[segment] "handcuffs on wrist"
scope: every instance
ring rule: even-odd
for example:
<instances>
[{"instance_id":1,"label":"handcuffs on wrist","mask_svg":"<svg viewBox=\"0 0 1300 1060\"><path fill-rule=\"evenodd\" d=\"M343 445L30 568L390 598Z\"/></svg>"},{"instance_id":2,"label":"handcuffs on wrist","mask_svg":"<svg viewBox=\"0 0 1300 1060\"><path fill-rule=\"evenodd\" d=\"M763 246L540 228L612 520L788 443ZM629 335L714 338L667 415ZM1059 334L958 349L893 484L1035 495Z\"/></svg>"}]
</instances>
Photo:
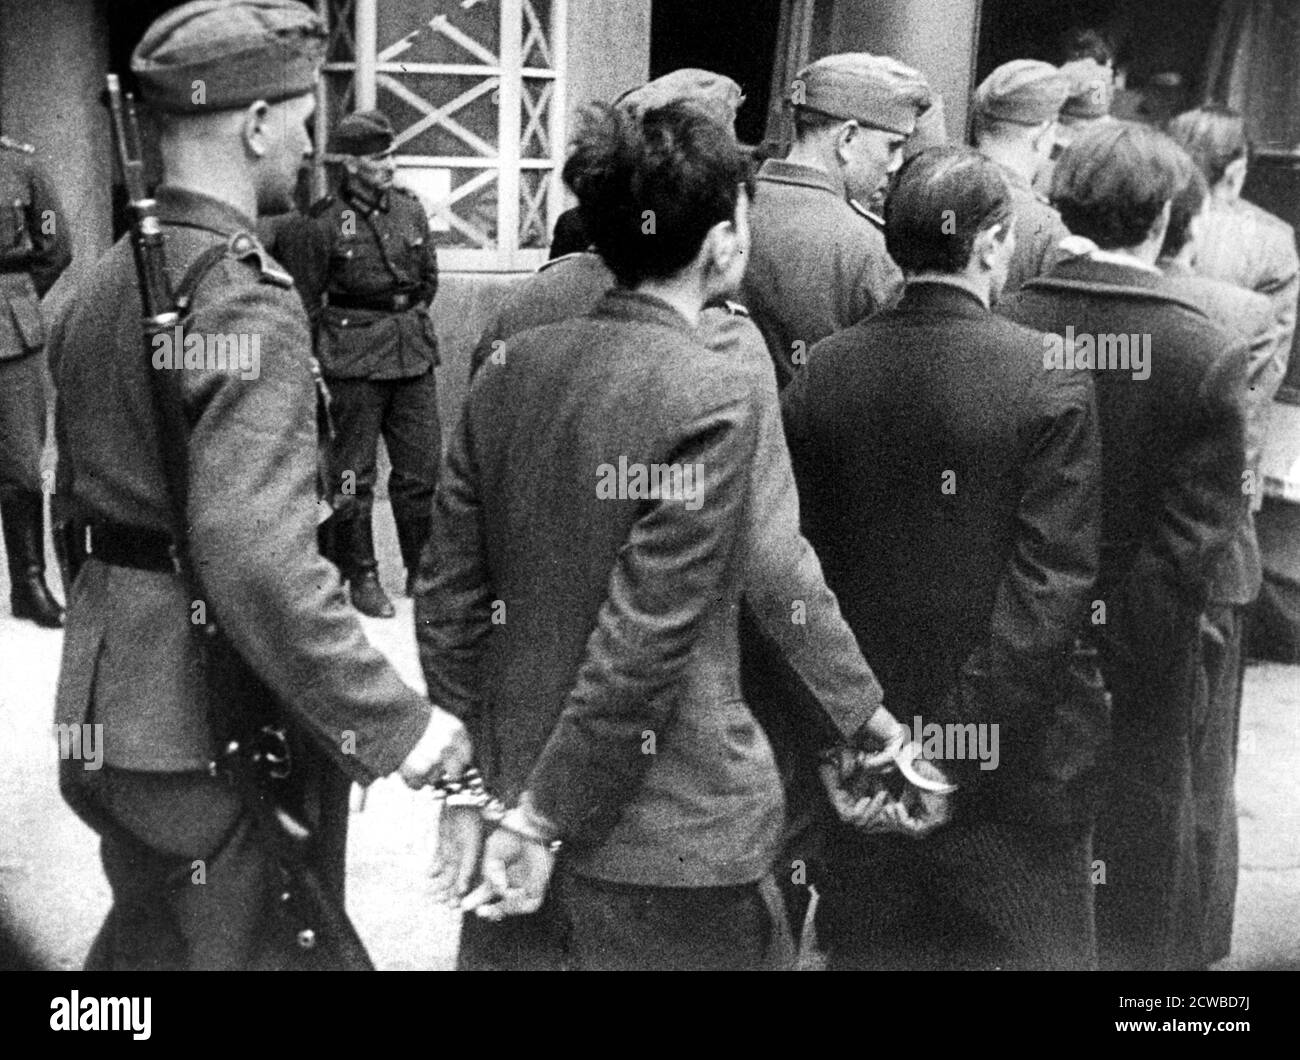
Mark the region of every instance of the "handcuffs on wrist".
<instances>
[{"instance_id":1,"label":"handcuffs on wrist","mask_svg":"<svg viewBox=\"0 0 1300 1060\"><path fill-rule=\"evenodd\" d=\"M469 767L460 778L443 777L430 785L434 799L445 803L447 807L464 807L477 810L482 820L528 841L544 846L550 853L555 854L561 849L562 841L549 839L514 819L506 820L510 814L502 800L487 789L481 773L476 767Z\"/></svg>"},{"instance_id":2,"label":"handcuffs on wrist","mask_svg":"<svg viewBox=\"0 0 1300 1060\"><path fill-rule=\"evenodd\" d=\"M861 768L871 761L885 756L909 784L922 791L935 794L950 794L959 789L956 784L933 780L921 775L914 766L915 759L921 754L921 747L912 740L905 726L900 725L895 733L881 750L873 752L858 749L830 748L822 752L822 762L835 767L842 775L847 775L852 767ZM888 772L888 767L874 767L870 772ZM851 765L845 759L851 754Z\"/></svg>"}]
</instances>

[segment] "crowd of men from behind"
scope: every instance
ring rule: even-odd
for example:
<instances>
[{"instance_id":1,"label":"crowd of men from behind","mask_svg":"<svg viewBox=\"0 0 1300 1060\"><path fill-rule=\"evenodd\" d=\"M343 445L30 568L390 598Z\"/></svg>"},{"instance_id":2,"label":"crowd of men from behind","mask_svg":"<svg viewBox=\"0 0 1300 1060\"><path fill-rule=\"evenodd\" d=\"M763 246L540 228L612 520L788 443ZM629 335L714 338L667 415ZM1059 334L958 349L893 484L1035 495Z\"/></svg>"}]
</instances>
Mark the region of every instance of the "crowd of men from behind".
<instances>
[{"instance_id":1,"label":"crowd of men from behind","mask_svg":"<svg viewBox=\"0 0 1300 1060\"><path fill-rule=\"evenodd\" d=\"M472 359L473 383L439 469L431 305L438 277L423 210L392 184L393 128L377 111L345 118L330 145L347 170L338 195L276 225L269 251L253 236L257 217L286 209L302 155L323 37L318 19L294 0L186 4L155 22L132 58L146 100L163 118L160 211L194 330L262 335L260 379L202 367L175 375L190 459L176 482L131 295L135 274L125 242L98 263L53 331L60 495L90 543L71 586L57 718L104 725L105 769L62 768L65 797L99 834L115 904L90 956L92 967L298 967L305 959L277 904L276 855L251 807L207 769L224 692L182 571L191 571L212 619L304 738L293 768L331 893L341 908L347 784L393 773L452 794L472 763L500 804L451 796L442 807L436 880L443 899L466 912L459 960L464 968L787 968L813 928L832 968L1203 968L1229 952L1236 880L1235 764L1242 675L1242 615L1261 583L1252 518L1263 418L1291 349L1299 268L1292 231L1239 197L1250 152L1239 115L1207 105L1158 130L1105 117L1110 75L1099 63L1005 63L975 91L972 146L909 144L933 99L923 74L889 57L848 53L813 61L792 83L794 145L754 171L733 130L740 87L707 71L678 71L585 113L563 174L579 205L562 226L578 247L506 292ZM391 616L369 540L377 436L393 457L390 487L428 694L414 692L366 642L353 610ZM202 106L186 86L210 56L239 61L213 70ZM204 888L188 882L195 857L211 866ZM317 488L334 512L318 535Z\"/></svg>"}]
</instances>

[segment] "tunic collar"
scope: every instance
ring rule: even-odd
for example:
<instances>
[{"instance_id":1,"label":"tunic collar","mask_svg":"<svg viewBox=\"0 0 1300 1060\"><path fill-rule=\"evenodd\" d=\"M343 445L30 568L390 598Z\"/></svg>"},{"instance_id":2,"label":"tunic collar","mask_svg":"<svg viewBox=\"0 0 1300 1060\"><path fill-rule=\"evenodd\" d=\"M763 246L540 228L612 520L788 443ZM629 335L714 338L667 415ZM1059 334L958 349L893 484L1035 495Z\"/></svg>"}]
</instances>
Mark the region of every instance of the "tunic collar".
<instances>
[{"instance_id":1,"label":"tunic collar","mask_svg":"<svg viewBox=\"0 0 1300 1060\"><path fill-rule=\"evenodd\" d=\"M240 232L255 232L255 223L241 211L231 204L213 196L190 189L163 184L158 188L155 196L161 221L166 224L187 226L204 229L228 237Z\"/></svg>"},{"instance_id":2,"label":"tunic collar","mask_svg":"<svg viewBox=\"0 0 1300 1060\"><path fill-rule=\"evenodd\" d=\"M776 159L769 159L764 161L758 172L757 180L818 189L839 196L827 173L814 167Z\"/></svg>"},{"instance_id":3,"label":"tunic collar","mask_svg":"<svg viewBox=\"0 0 1300 1060\"><path fill-rule=\"evenodd\" d=\"M389 192L385 190L377 192L360 186L349 180L345 180L341 189L341 195L348 202L359 207L366 213L380 212L387 213L391 204Z\"/></svg>"},{"instance_id":4,"label":"tunic collar","mask_svg":"<svg viewBox=\"0 0 1300 1060\"><path fill-rule=\"evenodd\" d=\"M679 312L667 303L658 298L621 287L615 287L608 291L593 311L593 315L623 321L657 324L694 334L689 321Z\"/></svg>"}]
</instances>

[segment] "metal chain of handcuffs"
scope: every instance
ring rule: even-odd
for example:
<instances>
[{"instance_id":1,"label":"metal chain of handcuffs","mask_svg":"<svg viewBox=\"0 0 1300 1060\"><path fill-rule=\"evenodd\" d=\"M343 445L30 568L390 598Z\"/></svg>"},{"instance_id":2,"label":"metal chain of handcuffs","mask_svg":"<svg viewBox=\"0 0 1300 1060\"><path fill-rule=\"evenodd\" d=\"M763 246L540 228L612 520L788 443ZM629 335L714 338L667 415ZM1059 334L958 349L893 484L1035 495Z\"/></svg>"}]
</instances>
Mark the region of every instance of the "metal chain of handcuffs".
<instances>
[{"instance_id":1,"label":"metal chain of handcuffs","mask_svg":"<svg viewBox=\"0 0 1300 1060\"><path fill-rule=\"evenodd\" d=\"M481 820L494 828L501 828L529 841L542 845L553 855L558 853L562 846L562 840L544 840L539 836L512 826L506 822L507 809L503 801L488 790L480 770L471 766L458 778L442 777L430 786L435 801L443 803L447 808L468 808L477 810Z\"/></svg>"},{"instance_id":2,"label":"metal chain of handcuffs","mask_svg":"<svg viewBox=\"0 0 1300 1060\"><path fill-rule=\"evenodd\" d=\"M821 752L821 762L837 770L840 778L847 778L855 773L874 778L883 783L890 773L897 771L911 786L928 793L946 795L958 790L957 784L930 779L919 773L913 763L923 753L920 745L911 739L907 728L900 724L899 729L881 751L874 752L847 747L834 747Z\"/></svg>"}]
</instances>

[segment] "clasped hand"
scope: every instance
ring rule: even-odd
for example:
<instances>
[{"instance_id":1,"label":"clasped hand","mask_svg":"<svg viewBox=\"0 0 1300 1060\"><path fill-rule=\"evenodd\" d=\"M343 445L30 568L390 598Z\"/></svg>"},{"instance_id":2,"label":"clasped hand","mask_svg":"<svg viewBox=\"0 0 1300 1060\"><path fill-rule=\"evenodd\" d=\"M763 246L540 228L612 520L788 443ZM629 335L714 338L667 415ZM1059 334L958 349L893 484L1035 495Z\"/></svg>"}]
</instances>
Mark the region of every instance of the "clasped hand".
<instances>
[{"instance_id":1,"label":"clasped hand","mask_svg":"<svg viewBox=\"0 0 1300 1060\"><path fill-rule=\"evenodd\" d=\"M950 821L952 811L951 792L927 790L914 781L929 782L938 787L950 787L944 773L934 764L921 757L914 743L895 755L890 749L870 757L848 748L840 749L820 766L820 777L832 804L841 820L866 834L879 835L898 834L920 839ZM909 780L906 773L911 773L915 780Z\"/></svg>"}]
</instances>

